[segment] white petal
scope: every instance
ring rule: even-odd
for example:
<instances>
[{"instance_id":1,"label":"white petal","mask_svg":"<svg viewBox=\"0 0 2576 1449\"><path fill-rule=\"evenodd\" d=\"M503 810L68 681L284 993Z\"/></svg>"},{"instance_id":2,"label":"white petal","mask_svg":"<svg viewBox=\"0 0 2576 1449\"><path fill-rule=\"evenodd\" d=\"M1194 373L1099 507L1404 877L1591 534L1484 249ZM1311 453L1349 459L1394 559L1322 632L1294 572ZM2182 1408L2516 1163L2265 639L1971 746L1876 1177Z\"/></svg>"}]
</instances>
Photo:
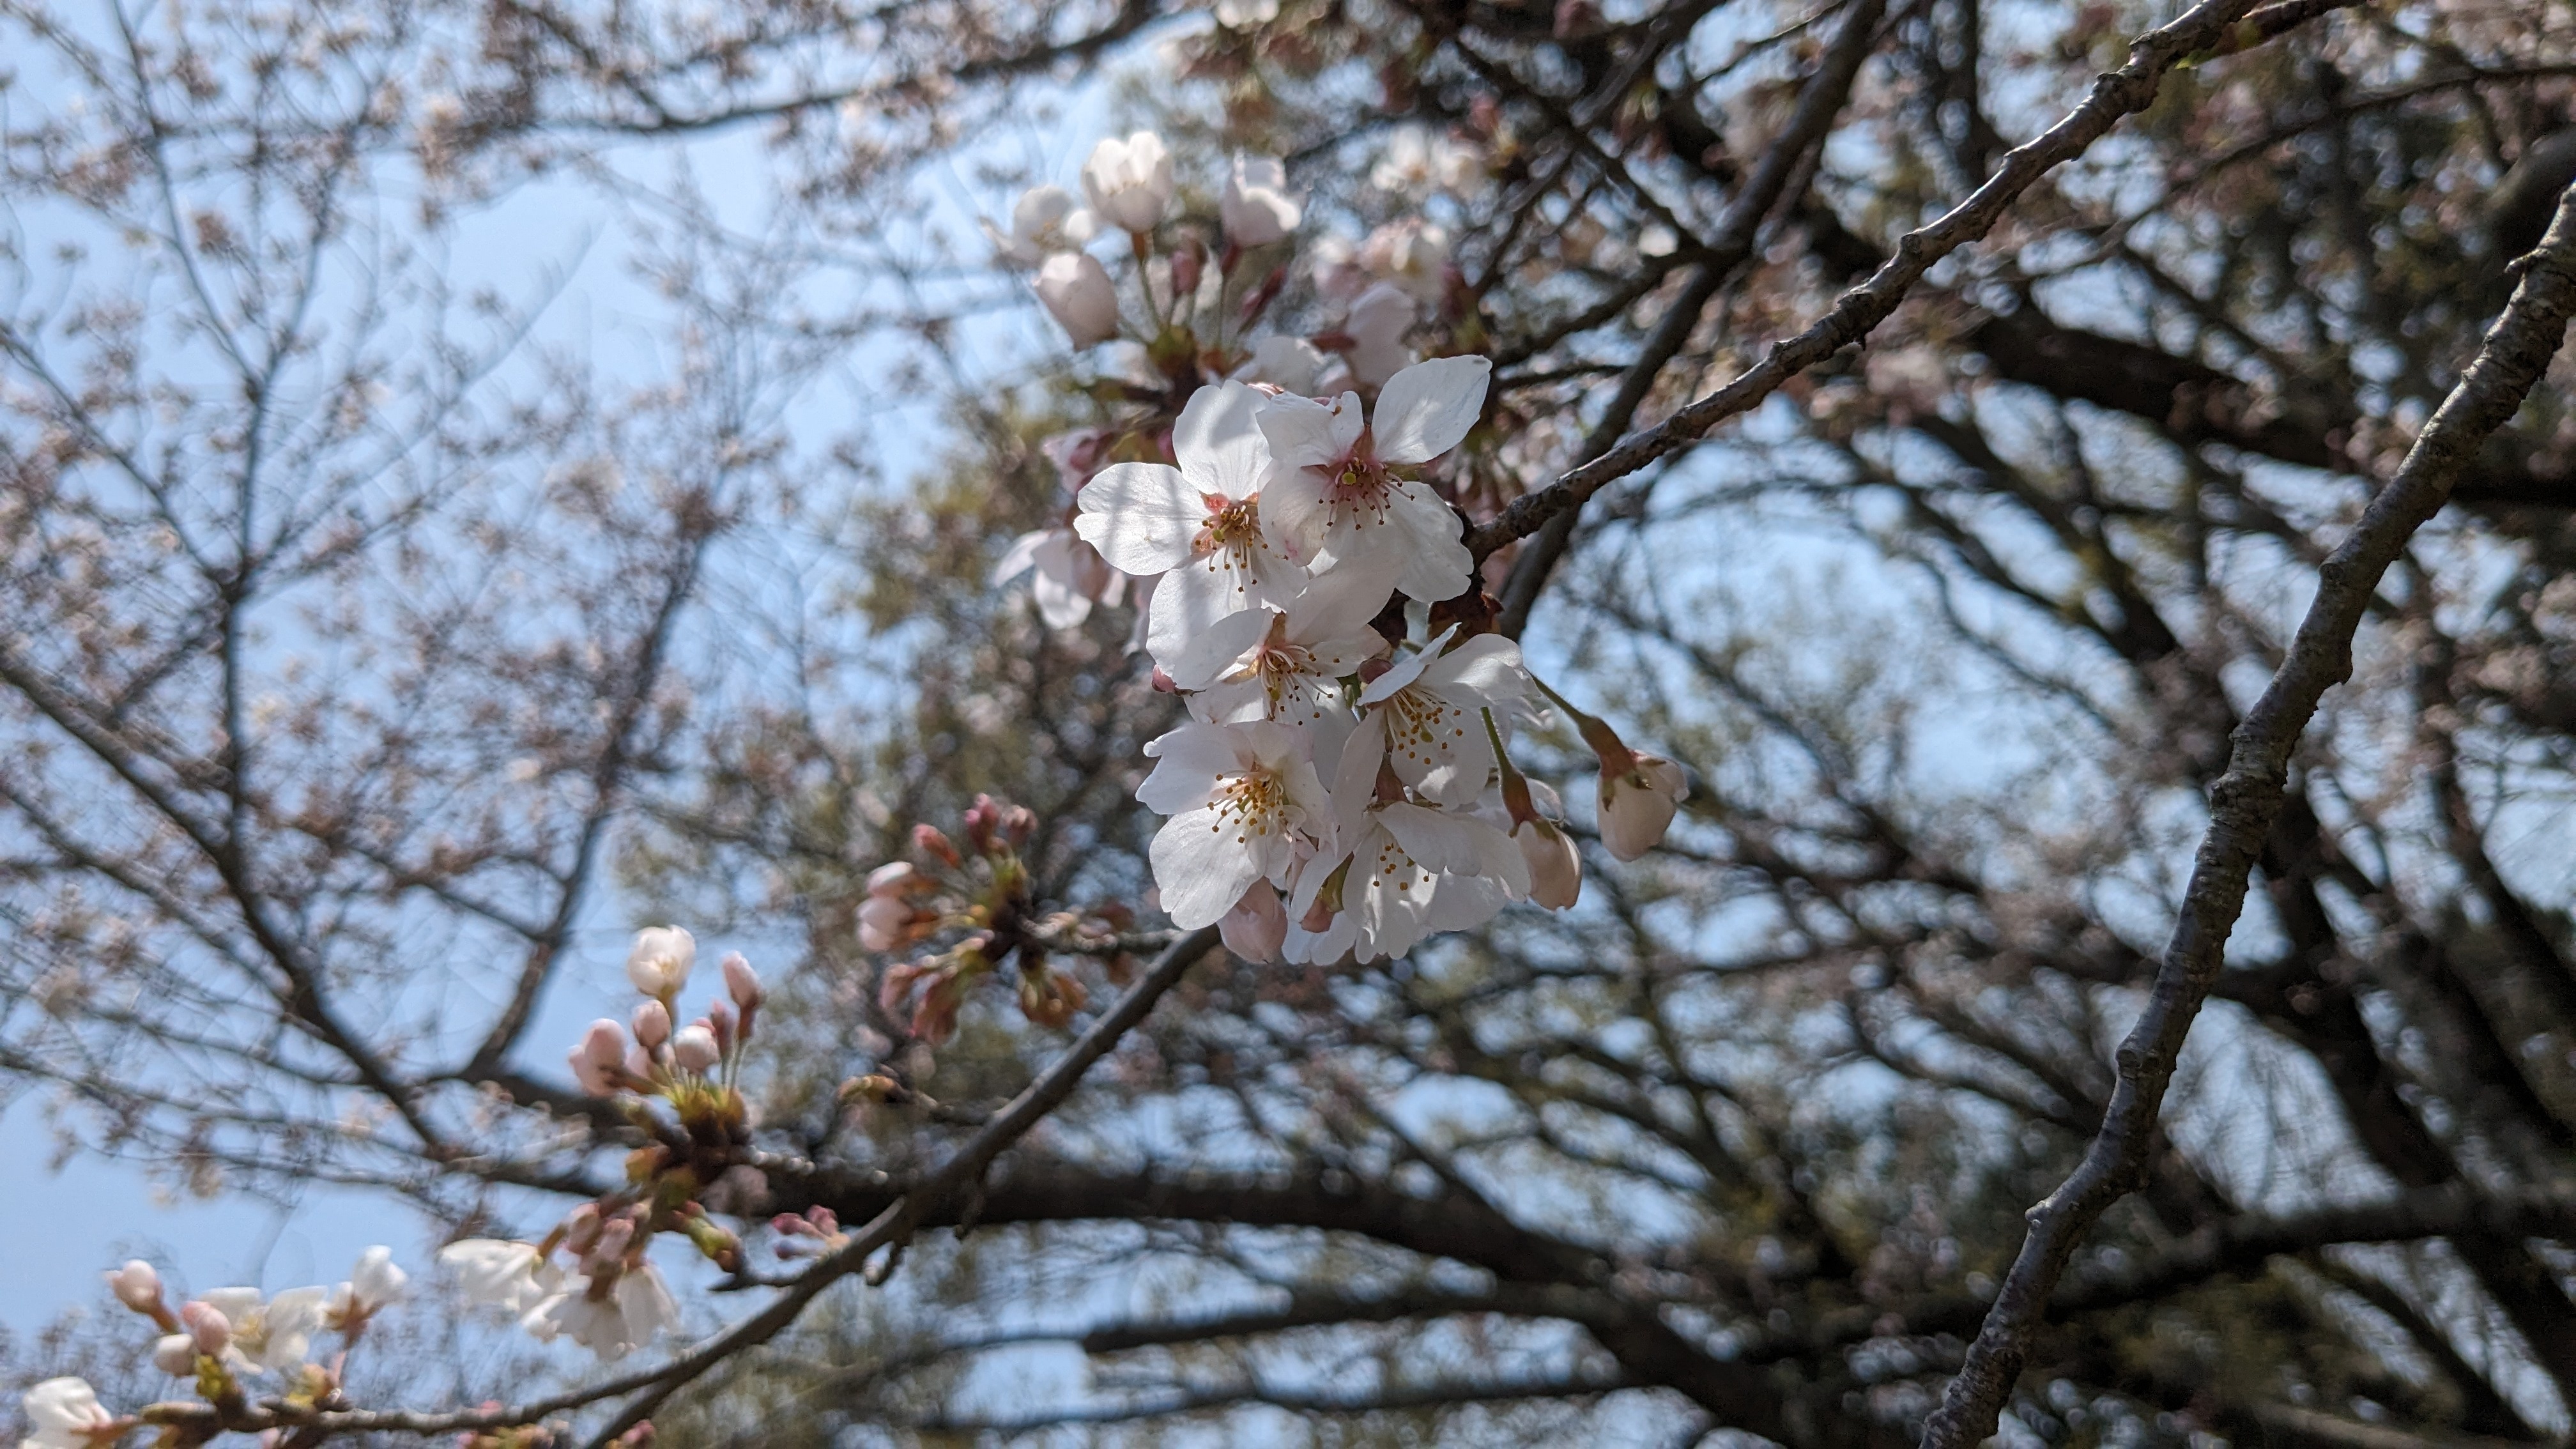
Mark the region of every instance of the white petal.
<instances>
[{"instance_id":1,"label":"white petal","mask_svg":"<svg viewBox=\"0 0 2576 1449\"><path fill-rule=\"evenodd\" d=\"M1180 471L1196 491L1240 499L1259 491L1270 457L1267 443L1255 417L1266 396L1245 383L1230 381L1196 391L1188 402L1174 427L1173 443Z\"/></svg>"},{"instance_id":2,"label":"white petal","mask_svg":"<svg viewBox=\"0 0 2576 1449\"><path fill-rule=\"evenodd\" d=\"M1203 804L1212 794L1216 776L1239 768L1240 749L1235 739L1225 730L1203 724L1185 724L1145 744L1143 752L1158 764L1136 791L1138 800L1159 814L1173 815Z\"/></svg>"},{"instance_id":3,"label":"white petal","mask_svg":"<svg viewBox=\"0 0 2576 1449\"><path fill-rule=\"evenodd\" d=\"M1209 806L1174 815L1159 831L1150 846L1150 858L1163 909L1177 927L1188 930L1215 923L1262 873L1246 841L1239 841L1238 825Z\"/></svg>"},{"instance_id":4,"label":"white petal","mask_svg":"<svg viewBox=\"0 0 2576 1449\"><path fill-rule=\"evenodd\" d=\"M1421 483L1406 481L1392 485L1395 496L1388 515L1403 536L1399 542L1403 572L1396 586L1409 597L1435 603L1458 596L1469 588L1475 560L1460 538L1462 521L1456 511Z\"/></svg>"},{"instance_id":5,"label":"white petal","mask_svg":"<svg viewBox=\"0 0 2576 1449\"><path fill-rule=\"evenodd\" d=\"M1191 558L1193 540L1209 516L1200 488L1193 487L1181 470L1166 465L1130 462L1112 465L1094 476L1078 495L1080 508L1073 530L1112 565L1130 574L1155 574L1177 567Z\"/></svg>"},{"instance_id":6,"label":"white petal","mask_svg":"<svg viewBox=\"0 0 2576 1449\"><path fill-rule=\"evenodd\" d=\"M1157 654L1157 662L1183 690L1204 689L1247 651L1261 643L1278 614L1269 608L1254 608L1223 617L1188 642L1177 656L1167 658Z\"/></svg>"},{"instance_id":7,"label":"white petal","mask_svg":"<svg viewBox=\"0 0 2576 1449\"><path fill-rule=\"evenodd\" d=\"M1386 382L1378 400L1374 421L1377 455L1382 461L1401 464L1426 463L1459 444L1473 427L1481 411L1491 369L1491 361L1482 357L1450 357L1430 360L1402 369Z\"/></svg>"}]
</instances>

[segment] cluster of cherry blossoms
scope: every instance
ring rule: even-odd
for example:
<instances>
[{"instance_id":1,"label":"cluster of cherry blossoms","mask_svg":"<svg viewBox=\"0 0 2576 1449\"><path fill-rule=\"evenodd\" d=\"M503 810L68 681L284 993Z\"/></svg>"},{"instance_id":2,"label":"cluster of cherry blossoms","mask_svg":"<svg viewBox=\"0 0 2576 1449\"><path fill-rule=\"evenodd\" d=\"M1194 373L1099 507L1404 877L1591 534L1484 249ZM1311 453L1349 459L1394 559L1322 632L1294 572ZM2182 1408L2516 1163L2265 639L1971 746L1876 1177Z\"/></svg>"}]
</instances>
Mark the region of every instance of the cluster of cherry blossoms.
<instances>
[{"instance_id":1,"label":"cluster of cherry blossoms","mask_svg":"<svg viewBox=\"0 0 2576 1449\"><path fill-rule=\"evenodd\" d=\"M154 1366L174 1377L190 1380L199 1397L220 1407L245 1405L251 1380L273 1389L274 1403L306 1411L348 1407L341 1393L346 1356L375 1316L406 1295L409 1279L384 1246L365 1249L348 1279L332 1287L310 1286L264 1295L254 1287L210 1289L171 1307L161 1276L151 1264L137 1258L104 1275L112 1294L125 1308L150 1319L161 1332L150 1352ZM21 1407L31 1429L19 1449L101 1449L154 1417L112 1414L84 1379L64 1377L43 1381L26 1392ZM316 1334L338 1334L341 1348L324 1363L311 1362Z\"/></svg>"},{"instance_id":2,"label":"cluster of cherry blossoms","mask_svg":"<svg viewBox=\"0 0 2576 1449\"><path fill-rule=\"evenodd\" d=\"M696 942L684 928L656 927L639 931L625 970L640 998L626 1024L603 1018L592 1023L568 1055L573 1077L584 1093L603 1099L652 1140L626 1157L626 1186L578 1206L537 1242L474 1238L450 1244L439 1254L470 1302L502 1309L538 1340L569 1339L606 1361L617 1359L679 1325L679 1308L647 1252L656 1235L673 1233L728 1272L742 1264L741 1241L712 1217L705 1199L713 1197L739 1205L764 1190L758 1172L734 1160L748 1143L754 1115L737 1082L767 992L745 957L729 953L719 965L723 988L702 1016L678 1026L679 999L696 961Z\"/></svg>"},{"instance_id":3,"label":"cluster of cherry blossoms","mask_svg":"<svg viewBox=\"0 0 2576 1449\"><path fill-rule=\"evenodd\" d=\"M1055 628L1080 624L1094 604L1137 602L1136 646L1151 654L1157 684L1185 700L1193 720L1144 747L1154 764L1137 797L1168 819L1150 850L1161 906L1179 928L1219 925L1234 950L1253 959L1320 963L1399 956L1429 934L1479 925L1515 899L1567 908L1580 890L1580 858L1548 790L1515 770L1507 749L1517 727L1547 724L1550 692L1527 671L1516 642L1497 634L1464 534L1459 488L1435 476L1484 418L1491 364L1477 355L1414 357L1410 335L1459 288L1442 229L1416 216L1317 250L1314 293L1340 320L1309 336L1242 337L1279 295L1290 270L1283 258L1263 276L1246 261L1291 240L1303 213L1277 160L1235 157L1217 209L1218 246L1190 227L1167 228L1177 183L1162 141L1146 132L1100 142L1082 171L1086 205L1056 186L1028 191L994 242L1004 264L1036 268L1036 294L1079 349L1122 336L1141 346L1146 375L1181 406L1169 429L1100 429L1049 440L1069 499L1064 522L1017 540L995 581L1032 571L1039 612ZM1564 706L1601 762L1599 832L1618 858L1635 859L1661 839L1686 788L1677 764L1629 749L1605 723ZM1407 131L1371 175L1379 189L1414 197L1463 186L1482 159L1457 139ZM899 946L908 876L889 866L870 947ZM1130 296L1086 245L1114 228L1128 238ZM915 1018L936 1027L954 1005L934 989ZM924 968L900 966L885 979L899 995Z\"/></svg>"}]
</instances>

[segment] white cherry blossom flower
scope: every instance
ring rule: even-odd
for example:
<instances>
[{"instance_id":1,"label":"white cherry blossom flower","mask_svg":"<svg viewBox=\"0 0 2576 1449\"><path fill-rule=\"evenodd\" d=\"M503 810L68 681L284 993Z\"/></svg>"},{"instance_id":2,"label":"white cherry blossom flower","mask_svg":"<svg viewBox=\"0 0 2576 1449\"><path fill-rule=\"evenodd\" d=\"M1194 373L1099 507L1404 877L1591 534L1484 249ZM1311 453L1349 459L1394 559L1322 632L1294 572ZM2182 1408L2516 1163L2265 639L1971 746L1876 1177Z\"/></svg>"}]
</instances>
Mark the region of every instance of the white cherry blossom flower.
<instances>
[{"instance_id":1,"label":"white cherry blossom flower","mask_svg":"<svg viewBox=\"0 0 2576 1449\"><path fill-rule=\"evenodd\" d=\"M89 1449L112 1442L117 1435L117 1418L102 1406L90 1384L78 1377L58 1377L35 1384L24 1394L20 1407L33 1432L21 1442L20 1449Z\"/></svg>"},{"instance_id":2,"label":"white cherry blossom flower","mask_svg":"<svg viewBox=\"0 0 2576 1449\"><path fill-rule=\"evenodd\" d=\"M1023 192L1013 207L1011 232L1005 235L987 221L982 226L995 246L998 260L1021 267L1035 267L1052 254L1077 251L1098 233L1098 221L1071 193L1058 186L1042 185Z\"/></svg>"},{"instance_id":3,"label":"white cherry blossom flower","mask_svg":"<svg viewBox=\"0 0 2576 1449\"><path fill-rule=\"evenodd\" d=\"M1135 235L1149 233L1162 221L1174 191L1172 159L1160 137L1149 131L1137 131L1123 141L1114 138L1104 139L1095 146L1083 169L1082 180L1094 213Z\"/></svg>"},{"instance_id":4,"label":"white cherry blossom flower","mask_svg":"<svg viewBox=\"0 0 2576 1449\"><path fill-rule=\"evenodd\" d=\"M639 930L627 963L627 973L634 988L644 996L669 997L683 989L695 961L695 938L685 929L667 926Z\"/></svg>"},{"instance_id":5,"label":"white cherry blossom flower","mask_svg":"<svg viewBox=\"0 0 2576 1449\"><path fill-rule=\"evenodd\" d=\"M1350 567L1312 583L1282 610L1266 606L1229 615L1201 631L1177 653L1155 656L1200 718L1216 724L1260 720L1311 727L1347 713L1350 702L1340 682L1389 647L1369 623L1390 597L1391 569L1379 565Z\"/></svg>"},{"instance_id":6,"label":"white cherry blossom flower","mask_svg":"<svg viewBox=\"0 0 2576 1449\"><path fill-rule=\"evenodd\" d=\"M1372 187L1420 201L1436 191L1460 193L1470 188L1483 163L1477 148L1444 131L1436 135L1425 125L1413 123L1397 127L1388 139L1387 150L1369 173Z\"/></svg>"},{"instance_id":7,"label":"white cherry blossom flower","mask_svg":"<svg viewBox=\"0 0 2576 1449\"><path fill-rule=\"evenodd\" d=\"M1220 204L1220 217L1227 241L1243 247L1263 246L1286 237L1298 227L1303 212L1300 201L1287 193L1284 163L1272 158L1235 156Z\"/></svg>"},{"instance_id":8,"label":"white cherry blossom flower","mask_svg":"<svg viewBox=\"0 0 2576 1449\"><path fill-rule=\"evenodd\" d=\"M1190 398L1173 430L1176 466L1148 463L1118 463L1100 471L1081 491L1074 531L1111 566L1134 576L1162 575L1148 611L1146 643L1160 661L1175 656L1225 616L1263 604L1284 604L1305 584L1304 574L1282 554L1260 524L1260 493L1271 468L1269 451L1254 417L1264 395L1247 384L1231 381L1201 389Z\"/></svg>"},{"instance_id":9,"label":"white cherry blossom flower","mask_svg":"<svg viewBox=\"0 0 2576 1449\"><path fill-rule=\"evenodd\" d=\"M1054 527L1030 532L1017 538L995 568L992 581L997 586L1033 570L1031 593L1042 621L1051 629L1071 629L1086 621L1095 603L1115 604L1126 594L1127 576L1110 565L1069 527Z\"/></svg>"},{"instance_id":10,"label":"white cherry blossom flower","mask_svg":"<svg viewBox=\"0 0 2576 1449\"><path fill-rule=\"evenodd\" d=\"M1523 854L1499 828L1479 816L1425 805L1382 789L1383 740L1362 730L1346 744L1332 790L1343 849L1311 860L1299 873L1287 912L1292 922L1283 951L1290 962L1330 963L1348 953L1363 962L1403 955L1430 934L1479 926L1530 889Z\"/></svg>"},{"instance_id":11,"label":"white cherry blossom flower","mask_svg":"<svg viewBox=\"0 0 2576 1449\"><path fill-rule=\"evenodd\" d=\"M1180 929L1192 929L1218 922L1257 880L1281 886L1305 859L1329 849L1334 834L1332 804L1315 769L1310 733L1271 723L1219 725L1190 722L1146 744L1143 752L1158 763L1137 791L1137 799L1169 818L1151 843L1150 857L1163 909Z\"/></svg>"},{"instance_id":12,"label":"white cherry blossom flower","mask_svg":"<svg viewBox=\"0 0 2576 1449\"><path fill-rule=\"evenodd\" d=\"M380 1245L367 1248L353 1268L352 1277L332 1290L324 1306L324 1320L330 1326L345 1331L363 1322L406 1294L409 1276L393 1262L390 1248Z\"/></svg>"},{"instance_id":13,"label":"white cherry blossom flower","mask_svg":"<svg viewBox=\"0 0 2576 1449\"><path fill-rule=\"evenodd\" d=\"M1368 272L1397 286L1426 306L1438 307L1447 288L1447 270L1451 252L1450 236L1445 228L1415 217L1381 226L1362 241L1357 253L1356 262Z\"/></svg>"},{"instance_id":14,"label":"white cherry blossom flower","mask_svg":"<svg viewBox=\"0 0 2576 1449\"><path fill-rule=\"evenodd\" d=\"M557 1290L563 1275L533 1244L507 1240L467 1239L449 1245L438 1252L439 1261L457 1276L461 1289L470 1303L498 1307L515 1316L522 1314Z\"/></svg>"},{"instance_id":15,"label":"white cherry blossom flower","mask_svg":"<svg viewBox=\"0 0 2576 1449\"><path fill-rule=\"evenodd\" d=\"M1381 388L1397 373L1415 362L1414 352L1405 342L1417 319L1417 303L1402 289L1390 282L1376 282L1351 302L1342 331L1351 342L1343 354L1353 380L1363 387Z\"/></svg>"},{"instance_id":16,"label":"white cherry blossom flower","mask_svg":"<svg viewBox=\"0 0 2576 1449\"><path fill-rule=\"evenodd\" d=\"M1481 797L1498 762L1482 714L1491 709L1498 723L1523 705L1530 687L1516 642L1495 634L1477 635L1443 652L1455 632L1454 624L1416 654L1401 660L1362 691L1357 702L1366 711L1363 730L1374 729L1384 742L1386 762L1401 782L1435 803L1462 808Z\"/></svg>"},{"instance_id":17,"label":"white cherry blossom flower","mask_svg":"<svg viewBox=\"0 0 2576 1449\"><path fill-rule=\"evenodd\" d=\"M199 1300L219 1312L230 1326L230 1342L223 1355L227 1366L241 1373L266 1373L294 1369L307 1361L312 1334L323 1326L328 1291L318 1286L285 1290L264 1301L258 1289L247 1287L219 1288L199 1295Z\"/></svg>"},{"instance_id":18,"label":"white cherry blossom flower","mask_svg":"<svg viewBox=\"0 0 2576 1449\"><path fill-rule=\"evenodd\" d=\"M624 1271L595 1297L591 1291L593 1280L584 1274L566 1278L558 1289L524 1314L520 1325L540 1341L551 1341L560 1334L589 1349L602 1361L613 1361L679 1325L678 1307L652 1264L640 1263Z\"/></svg>"},{"instance_id":19,"label":"white cherry blossom flower","mask_svg":"<svg viewBox=\"0 0 2576 1449\"><path fill-rule=\"evenodd\" d=\"M151 1362L165 1373L177 1377L192 1377L196 1371L197 1348L193 1337L186 1333L172 1333L156 1338L151 1353Z\"/></svg>"},{"instance_id":20,"label":"white cherry blossom flower","mask_svg":"<svg viewBox=\"0 0 2576 1449\"><path fill-rule=\"evenodd\" d=\"M1033 286L1042 304L1066 332L1075 349L1087 348L1117 336L1119 324L1119 305L1114 283L1100 260L1084 252L1058 252L1046 257L1040 265Z\"/></svg>"},{"instance_id":21,"label":"white cherry blossom flower","mask_svg":"<svg viewBox=\"0 0 2576 1449\"><path fill-rule=\"evenodd\" d=\"M1398 477L1390 468L1425 464L1462 442L1481 413L1491 364L1483 357L1438 358L1405 368L1388 380L1377 401L1372 425L1364 422L1358 394L1346 392L1330 403L1285 395L1265 402L1256 416L1278 467L1263 494L1263 522L1277 548L1319 572L1363 561L1389 561L1401 569L1396 586L1407 595L1430 603L1454 597L1467 588L1473 560L1460 538L1461 520L1452 507L1420 481Z\"/></svg>"}]
</instances>

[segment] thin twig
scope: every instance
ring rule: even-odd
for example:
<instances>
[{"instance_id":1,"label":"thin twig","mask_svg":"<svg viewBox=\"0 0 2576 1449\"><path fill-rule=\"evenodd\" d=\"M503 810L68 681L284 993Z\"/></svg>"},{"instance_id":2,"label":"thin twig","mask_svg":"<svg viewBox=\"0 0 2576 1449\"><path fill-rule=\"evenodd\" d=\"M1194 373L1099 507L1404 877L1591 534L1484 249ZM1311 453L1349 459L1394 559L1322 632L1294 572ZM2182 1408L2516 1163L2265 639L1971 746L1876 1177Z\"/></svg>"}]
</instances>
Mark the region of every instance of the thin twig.
<instances>
[{"instance_id":1,"label":"thin twig","mask_svg":"<svg viewBox=\"0 0 2576 1449\"><path fill-rule=\"evenodd\" d=\"M1794 376L1863 338L1895 311L1913 285L1940 260L1989 232L2018 197L2054 167L2081 154L2126 116L2151 104L2165 74L2185 59L2239 48L2249 0L2207 0L2175 21L2132 42L2125 66L2101 76L2086 100L2040 136L2008 152L1996 173L1965 200L1933 222L1900 238L1894 255L1863 284L1846 293L1811 327L1774 345L1761 361L1715 391L1511 505L1469 537L1469 548L1479 560L1509 542L1528 536L1613 482L1696 440L1720 422L1753 409Z\"/></svg>"},{"instance_id":2,"label":"thin twig","mask_svg":"<svg viewBox=\"0 0 2576 1449\"><path fill-rule=\"evenodd\" d=\"M2150 1153L2160 1104L2194 1016L2222 969L2224 945L2242 909L2249 878L2286 796L2290 757L2326 690L2350 675L2354 636L2385 572L2420 526L2435 514L2488 438L2510 420L2560 347L2576 301L2576 188L2570 188L2538 250L2516 264L2523 274L2510 302L2391 480L2319 570L2318 591L2273 679L2233 736L2228 768L2211 790L2210 815L2176 922L2145 1008L2116 1055L2118 1078L2103 1124L2067 1181L2029 1212L2030 1231L1964 1363L1924 1428L1923 1449L1968 1449L1993 1433L2061 1277L2085 1233L2137 1180Z\"/></svg>"}]
</instances>

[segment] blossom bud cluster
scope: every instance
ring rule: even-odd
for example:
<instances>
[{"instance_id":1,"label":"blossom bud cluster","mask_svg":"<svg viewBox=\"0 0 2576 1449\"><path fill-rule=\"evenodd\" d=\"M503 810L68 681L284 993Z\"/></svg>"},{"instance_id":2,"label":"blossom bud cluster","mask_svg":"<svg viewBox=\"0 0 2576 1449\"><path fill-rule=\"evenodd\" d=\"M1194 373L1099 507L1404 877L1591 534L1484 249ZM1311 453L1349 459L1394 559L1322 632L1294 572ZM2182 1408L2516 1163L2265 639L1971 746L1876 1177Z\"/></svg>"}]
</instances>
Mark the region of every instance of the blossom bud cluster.
<instances>
[{"instance_id":1,"label":"blossom bud cluster","mask_svg":"<svg viewBox=\"0 0 2576 1449\"><path fill-rule=\"evenodd\" d=\"M1127 920L1122 910L1040 913L1033 897L1033 878L1020 853L1034 840L1039 823L1033 811L979 795L962 817L964 848L939 828L923 822L913 827L913 859L889 862L872 871L858 915L860 942L869 951L894 954L939 941L937 950L885 967L878 984L880 1010L918 1040L936 1045L952 1035L967 990L976 979L1016 962L1018 1000L1025 1016L1043 1026L1060 1027L1088 1002L1088 991L1078 979L1050 965L1049 951L1066 948L1112 957L1112 975L1119 971L1114 943Z\"/></svg>"},{"instance_id":2,"label":"blossom bud cluster","mask_svg":"<svg viewBox=\"0 0 2576 1449\"><path fill-rule=\"evenodd\" d=\"M348 1279L333 1287L311 1286L265 1295L253 1287L214 1288L171 1306L159 1270L139 1258L103 1275L116 1302L159 1328L149 1359L165 1374L194 1381L197 1391L211 1403L237 1403L243 1395L242 1379L259 1376L279 1382L287 1400L316 1408L347 1407L340 1390L345 1351L324 1364L311 1362L315 1334L337 1333L344 1349L357 1345L370 1321L408 1292L408 1277L385 1246L365 1249ZM30 1388L21 1407L33 1430L20 1449L92 1449L118 1441L137 1421L107 1412L88 1383L78 1378L56 1378Z\"/></svg>"},{"instance_id":3,"label":"blossom bud cluster","mask_svg":"<svg viewBox=\"0 0 2576 1449\"><path fill-rule=\"evenodd\" d=\"M674 1008L695 963L696 943L690 932L677 927L653 927L639 932L626 966L630 982L642 996L625 1027L607 1018L595 1020L568 1054L568 1063L581 1090L598 1097L625 1091L668 1098L687 1117L696 1108L739 1114L739 1097L729 1089L766 993L751 965L738 953L729 953L719 965L725 991L712 1000L706 1014L684 1025L675 1025Z\"/></svg>"}]
</instances>

